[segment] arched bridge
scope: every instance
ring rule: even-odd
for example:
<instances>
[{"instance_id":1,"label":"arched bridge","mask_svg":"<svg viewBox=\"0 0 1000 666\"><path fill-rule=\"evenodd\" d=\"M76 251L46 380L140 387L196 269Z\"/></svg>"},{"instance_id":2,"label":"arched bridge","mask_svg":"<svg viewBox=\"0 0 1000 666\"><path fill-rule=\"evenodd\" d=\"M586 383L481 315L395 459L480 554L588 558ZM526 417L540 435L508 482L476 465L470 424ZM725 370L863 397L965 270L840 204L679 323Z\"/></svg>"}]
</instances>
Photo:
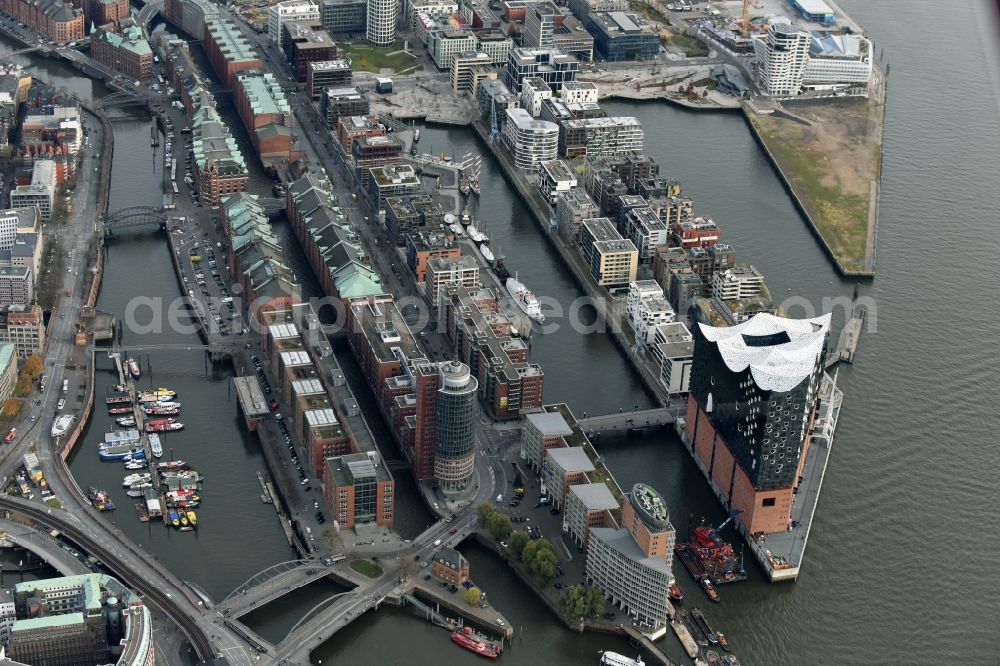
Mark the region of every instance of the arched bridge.
<instances>
[{"instance_id":1,"label":"arched bridge","mask_svg":"<svg viewBox=\"0 0 1000 666\"><path fill-rule=\"evenodd\" d=\"M102 225L105 232L110 233L117 230L150 225L156 225L162 228L165 227L167 219L162 209L146 206L138 206L121 209L110 213L104 217Z\"/></svg>"},{"instance_id":2,"label":"arched bridge","mask_svg":"<svg viewBox=\"0 0 1000 666\"><path fill-rule=\"evenodd\" d=\"M132 106L148 106L147 100L129 91L120 91L105 96L98 101L98 105L105 109L113 107Z\"/></svg>"},{"instance_id":3,"label":"arched bridge","mask_svg":"<svg viewBox=\"0 0 1000 666\"><path fill-rule=\"evenodd\" d=\"M291 560L273 565L252 576L236 588L215 607L227 617L234 619L257 607L260 607L297 589L314 581L316 576L324 572L325 566L315 560Z\"/></svg>"}]
</instances>

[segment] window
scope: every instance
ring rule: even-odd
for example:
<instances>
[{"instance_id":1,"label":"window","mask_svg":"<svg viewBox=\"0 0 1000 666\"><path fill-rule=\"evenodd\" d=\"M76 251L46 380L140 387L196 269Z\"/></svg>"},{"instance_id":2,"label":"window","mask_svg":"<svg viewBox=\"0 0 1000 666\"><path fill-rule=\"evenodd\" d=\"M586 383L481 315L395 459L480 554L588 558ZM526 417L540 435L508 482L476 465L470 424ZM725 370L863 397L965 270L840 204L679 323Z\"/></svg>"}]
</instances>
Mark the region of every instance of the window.
<instances>
[{"instance_id":1,"label":"window","mask_svg":"<svg viewBox=\"0 0 1000 666\"><path fill-rule=\"evenodd\" d=\"M762 501L762 507L770 507L775 506L776 502L776 498L771 497L769 498L764 498Z\"/></svg>"}]
</instances>

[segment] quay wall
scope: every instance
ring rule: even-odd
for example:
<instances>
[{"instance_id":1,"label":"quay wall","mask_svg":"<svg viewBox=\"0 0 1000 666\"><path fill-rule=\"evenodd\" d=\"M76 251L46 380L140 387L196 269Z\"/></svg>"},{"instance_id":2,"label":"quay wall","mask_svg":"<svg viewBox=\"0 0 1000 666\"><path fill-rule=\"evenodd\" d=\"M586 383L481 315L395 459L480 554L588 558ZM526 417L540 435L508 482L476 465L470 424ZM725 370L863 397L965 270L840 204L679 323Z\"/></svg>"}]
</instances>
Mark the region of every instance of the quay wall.
<instances>
[{"instance_id":1,"label":"quay wall","mask_svg":"<svg viewBox=\"0 0 1000 666\"><path fill-rule=\"evenodd\" d=\"M83 408L73 430L68 433L59 452L62 464L66 461L80 439L93 411L95 396L95 366L94 351L92 347L87 355L87 363L85 396ZM76 482L69 475L73 485L76 486Z\"/></svg>"},{"instance_id":2,"label":"quay wall","mask_svg":"<svg viewBox=\"0 0 1000 666\"><path fill-rule=\"evenodd\" d=\"M849 269L841 263L805 207L803 202L793 187L789 178L783 170L772 152L750 119L754 112L744 105L744 119L756 144L760 147L767 157L769 162L781 181L783 187L789 195L794 205L806 222L807 226L819 243L823 250L831 260L839 273L844 277L871 278L875 275L874 270L859 270ZM868 224L875 224L877 234L877 210L874 220L870 220Z\"/></svg>"}]
</instances>

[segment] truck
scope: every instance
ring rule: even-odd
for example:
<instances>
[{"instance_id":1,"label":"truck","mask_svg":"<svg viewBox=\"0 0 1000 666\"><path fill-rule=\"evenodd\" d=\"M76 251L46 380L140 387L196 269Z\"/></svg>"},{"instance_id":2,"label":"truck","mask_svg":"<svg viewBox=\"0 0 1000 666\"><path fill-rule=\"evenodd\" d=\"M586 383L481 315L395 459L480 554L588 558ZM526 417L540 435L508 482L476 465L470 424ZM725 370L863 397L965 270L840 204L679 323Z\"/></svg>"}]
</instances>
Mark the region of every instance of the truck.
<instances>
[{"instance_id":1,"label":"truck","mask_svg":"<svg viewBox=\"0 0 1000 666\"><path fill-rule=\"evenodd\" d=\"M174 101L172 102L172 106L177 109L180 110L184 110L184 105L179 101Z\"/></svg>"},{"instance_id":2,"label":"truck","mask_svg":"<svg viewBox=\"0 0 1000 666\"><path fill-rule=\"evenodd\" d=\"M3 440L5 444L10 444L15 438L17 434L17 430L15 427L11 427Z\"/></svg>"},{"instance_id":3,"label":"truck","mask_svg":"<svg viewBox=\"0 0 1000 666\"><path fill-rule=\"evenodd\" d=\"M64 379L62 389L62 393L67 395L68 391L68 379Z\"/></svg>"}]
</instances>

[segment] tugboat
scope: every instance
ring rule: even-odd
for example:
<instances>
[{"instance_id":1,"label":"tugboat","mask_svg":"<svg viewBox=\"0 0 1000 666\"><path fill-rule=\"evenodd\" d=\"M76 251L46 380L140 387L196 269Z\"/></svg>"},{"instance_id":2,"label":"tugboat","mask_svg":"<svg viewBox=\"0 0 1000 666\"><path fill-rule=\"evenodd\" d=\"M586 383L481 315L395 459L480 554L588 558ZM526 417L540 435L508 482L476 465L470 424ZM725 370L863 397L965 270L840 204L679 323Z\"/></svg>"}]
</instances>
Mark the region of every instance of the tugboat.
<instances>
[{"instance_id":1,"label":"tugboat","mask_svg":"<svg viewBox=\"0 0 1000 666\"><path fill-rule=\"evenodd\" d=\"M684 595L683 591L675 580L672 580L669 585L668 592L669 597L672 603L679 604L683 602Z\"/></svg>"},{"instance_id":2,"label":"tugboat","mask_svg":"<svg viewBox=\"0 0 1000 666\"><path fill-rule=\"evenodd\" d=\"M710 600L716 603L720 603L721 600L717 591L709 578L705 577L700 581L706 594Z\"/></svg>"},{"instance_id":3,"label":"tugboat","mask_svg":"<svg viewBox=\"0 0 1000 666\"><path fill-rule=\"evenodd\" d=\"M127 365L129 373L133 379L138 379L141 377L141 373L140 368L137 362L134 358L130 357L127 360Z\"/></svg>"},{"instance_id":4,"label":"tugboat","mask_svg":"<svg viewBox=\"0 0 1000 666\"><path fill-rule=\"evenodd\" d=\"M731 650L730 644L727 638L723 632L717 632L717 637L720 645L726 652L730 652Z\"/></svg>"},{"instance_id":5,"label":"tugboat","mask_svg":"<svg viewBox=\"0 0 1000 666\"><path fill-rule=\"evenodd\" d=\"M451 640L458 645L478 655L491 659L495 659L499 656L500 650L500 646L474 633L471 627L466 627L461 630L456 630L451 633Z\"/></svg>"}]
</instances>

